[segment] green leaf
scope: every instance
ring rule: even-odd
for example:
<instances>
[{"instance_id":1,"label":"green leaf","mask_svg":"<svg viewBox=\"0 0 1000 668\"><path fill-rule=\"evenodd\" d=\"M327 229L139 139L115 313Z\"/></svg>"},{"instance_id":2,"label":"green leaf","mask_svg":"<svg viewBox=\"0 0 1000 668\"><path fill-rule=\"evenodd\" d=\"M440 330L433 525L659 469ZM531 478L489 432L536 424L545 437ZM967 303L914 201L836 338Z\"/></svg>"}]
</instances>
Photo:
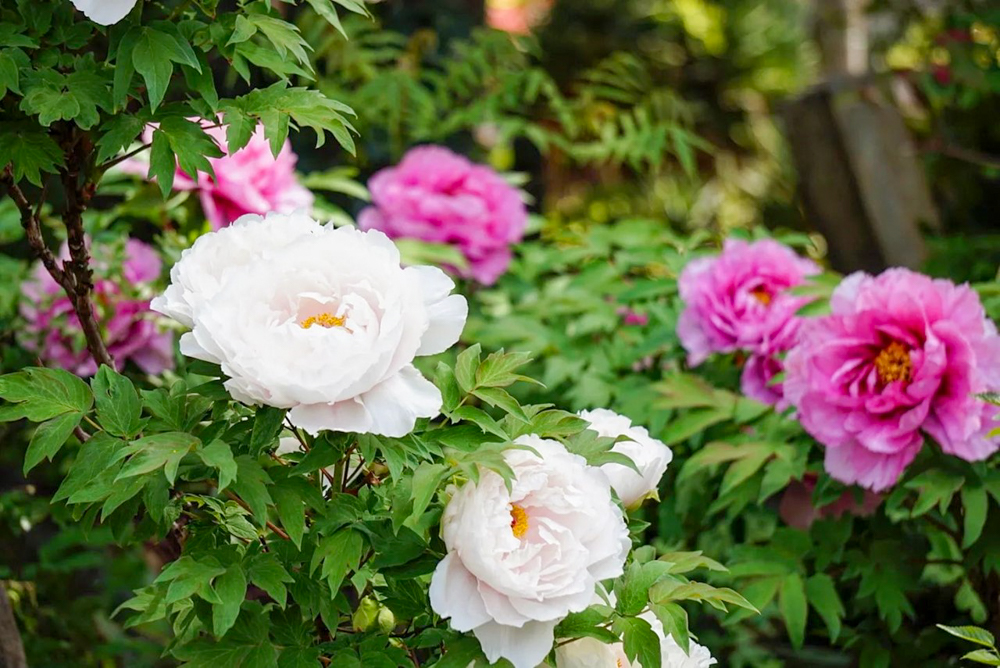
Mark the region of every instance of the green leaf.
<instances>
[{"instance_id":1,"label":"green leaf","mask_svg":"<svg viewBox=\"0 0 1000 668\"><path fill-rule=\"evenodd\" d=\"M247 579L241 564L237 563L228 567L226 571L215 580L214 588L220 602L213 606L213 632L215 636L220 638L226 634L236 621L246 594L247 586Z\"/></svg>"},{"instance_id":2,"label":"green leaf","mask_svg":"<svg viewBox=\"0 0 1000 668\"><path fill-rule=\"evenodd\" d=\"M130 380L103 364L91 381L95 399L97 416L102 427L111 434L128 439L134 436L142 429L143 423L141 419L141 404L139 396Z\"/></svg>"},{"instance_id":3,"label":"green leaf","mask_svg":"<svg viewBox=\"0 0 1000 668\"><path fill-rule=\"evenodd\" d=\"M144 127L142 122L138 117L123 113L112 117L103 123L101 127L102 135L97 141L98 151L96 159L98 163L103 163L114 157L139 139Z\"/></svg>"},{"instance_id":4,"label":"green leaf","mask_svg":"<svg viewBox=\"0 0 1000 668\"><path fill-rule=\"evenodd\" d=\"M100 476L117 461L116 453L127 444L123 441L115 438L104 432L99 432L83 443L68 474L52 498L53 502L69 499L75 494L89 487L93 488L97 486L106 487L107 491L97 490L96 498L104 498L110 490L114 477Z\"/></svg>"},{"instance_id":5,"label":"green leaf","mask_svg":"<svg viewBox=\"0 0 1000 668\"><path fill-rule=\"evenodd\" d=\"M664 604L651 604L650 609L661 623L664 629L664 633L672 637L687 655L690 651L690 639L687 612L681 607L673 602Z\"/></svg>"},{"instance_id":6,"label":"green leaf","mask_svg":"<svg viewBox=\"0 0 1000 668\"><path fill-rule=\"evenodd\" d=\"M994 636L988 630L973 626L949 626L937 624L938 628L956 637L973 643L992 648L995 644Z\"/></svg>"},{"instance_id":7,"label":"green leaf","mask_svg":"<svg viewBox=\"0 0 1000 668\"><path fill-rule=\"evenodd\" d=\"M591 637L608 644L614 644L619 642L619 637L604 626L608 619L610 609L603 606L592 606L578 613L572 613L557 624L557 638L574 638Z\"/></svg>"},{"instance_id":8,"label":"green leaf","mask_svg":"<svg viewBox=\"0 0 1000 668\"><path fill-rule=\"evenodd\" d=\"M634 616L642 612L646 607L649 597L649 590L659 578L669 573L670 564L660 561L652 561L644 564L632 563L624 574L616 581L614 590L617 597L616 608L621 615Z\"/></svg>"},{"instance_id":9,"label":"green leaf","mask_svg":"<svg viewBox=\"0 0 1000 668\"><path fill-rule=\"evenodd\" d=\"M250 451L255 455L259 454L277 442L287 410L264 406L256 410L250 442Z\"/></svg>"},{"instance_id":10,"label":"green leaf","mask_svg":"<svg viewBox=\"0 0 1000 668\"><path fill-rule=\"evenodd\" d=\"M459 408L452 413L452 420L465 420L473 423L480 427L483 432L495 435L505 441L509 440L509 436L500 424L488 414L478 408L466 405Z\"/></svg>"},{"instance_id":11,"label":"green leaf","mask_svg":"<svg viewBox=\"0 0 1000 668\"><path fill-rule=\"evenodd\" d=\"M206 465L219 471L218 479L220 491L228 487L237 476L238 468L229 445L222 441L217 440L197 452Z\"/></svg>"},{"instance_id":12,"label":"green leaf","mask_svg":"<svg viewBox=\"0 0 1000 668\"><path fill-rule=\"evenodd\" d=\"M424 513L441 483L446 479L450 472L450 468L446 464L424 462L415 470L412 481L412 490L413 508L411 512L411 517L418 518Z\"/></svg>"},{"instance_id":13,"label":"green leaf","mask_svg":"<svg viewBox=\"0 0 1000 668\"><path fill-rule=\"evenodd\" d=\"M963 517L964 533L962 545L963 549L967 549L975 543L981 535L986 522L989 503L986 489L981 484L967 484L961 488L960 494L964 513Z\"/></svg>"},{"instance_id":14,"label":"green leaf","mask_svg":"<svg viewBox=\"0 0 1000 668\"><path fill-rule=\"evenodd\" d=\"M476 387L506 387L521 379L520 375L513 372L531 361L531 355L527 353L506 353L501 350L489 355L480 365L476 372Z\"/></svg>"},{"instance_id":15,"label":"green leaf","mask_svg":"<svg viewBox=\"0 0 1000 668\"><path fill-rule=\"evenodd\" d=\"M63 163L63 153L58 144L45 132L41 131L33 124L26 123L0 122L0 169L8 166L12 166L15 183L25 179L38 187L42 187L42 173L54 174Z\"/></svg>"},{"instance_id":16,"label":"green leaf","mask_svg":"<svg viewBox=\"0 0 1000 668\"><path fill-rule=\"evenodd\" d=\"M313 555L310 566L311 574L322 564L321 577L327 580L332 592L338 592L342 582L347 575L358 568L364 547L364 538L361 533L345 527L334 534L323 539L317 547Z\"/></svg>"},{"instance_id":17,"label":"green leaf","mask_svg":"<svg viewBox=\"0 0 1000 668\"><path fill-rule=\"evenodd\" d=\"M199 439L189 434L178 432L167 432L136 440L117 454L118 459L131 456L116 477L116 482L126 478L141 475L162 468L168 481L173 485L181 459L200 444Z\"/></svg>"},{"instance_id":18,"label":"green leaf","mask_svg":"<svg viewBox=\"0 0 1000 668\"><path fill-rule=\"evenodd\" d=\"M154 112L163 100L173 72L173 62L177 61L178 46L175 39L171 36L147 27L140 28L131 51L132 65L145 81L151 108Z\"/></svg>"},{"instance_id":19,"label":"green leaf","mask_svg":"<svg viewBox=\"0 0 1000 668\"><path fill-rule=\"evenodd\" d=\"M804 643L807 614L807 603L805 587L801 577L798 573L792 573L783 580L779 592L779 606L793 647L801 648Z\"/></svg>"},{"instance_id":20,"label":"green leaf","mask_svg":"<svg viewBox=\"0 0 1000 668\"><path fill-rule=\"evenodd\" d=\"M476 372L479 367L481 348L479 344L475 344L460 353L457 358L455 368L455 376L460 388L467 394L472 392L476 385Z\"/></svg>"},{"instance_id":21,"label":"green leaf","mask_svg":"<svg viewBox=\"0 0 1000 668\"><path fill-rule=\"evenodd\" d=\"M1000 655L994 652L988 650L978 649L963 655L962 660L973 661L982 664L994 666L1000 666Z\"/></svg>"},{"instance_id":22,"label":"green leaf","mask_svg":"<svg viewBox=\"0 0 1000 668\"><path fill-rule=\"evenodd\" d=\"M0 398L16 404L20 414L12 419L23 417L35 422L41 422L66 413L87 413L92 406L93 398L89 387L84 382L74 375L62 370L44 368L30 367L21 371L0 377Z\"/></svg>"},{"instance_id":23,"label":"green leaf","mask_svg":"<svg viewBox=\"0 0 1000 668\"><path fill-rule=\"evenodd\" d=\"M661 435L661 440L665 445L671 446L686 440L696 434L706 430L711 426L731 417L732 413L731 408L707 408L694 410L681 414L668 424Z\"/></svg>"},{"instance_id":24,"label":"green leaf","mask_svg":"<svg viewBox=\"0 0 1000 668\"><path fill-rule=\"evenodd\" d=\"M246 455L242 455L236 458L238 474L232 485L233 491L241 497L248 505L259 525L263 526L267 520L267 507L273 503L267 488L272 482L268 475L256 460Z\"/></svg>"},{"instance_id":25,"label":"green leaf","mask_svg":"<svg viewBox=\"0 0 1000 668\"><path fill-rule=\"evenodd\" d=\"M39 425L35 430L31 437L25 456L23 471L25 475L44 459L51 460L69 438L82 419L82 415L78 413L68 413L54 418Z\"/></svg>"},{"instance_id":26,"label":"green leaf","mask_svg":"<svg viewBox=\"0 0 1000 668\"><path fill-rule=\"evenodd\" d=\"M820 616L826 625L830 635L831 642L836 642L841 630L841 619L845 616L846 612L831 577L824 573L818 573L811 576L806 580L805 588L809 603Z\"/></svg>"},{"instance_id":27,"label":"green leaf","mask_svg":"<svg viewBox=\"0 0 1000 668\"><path fill-rule=\"evenodd\" d=\"M630 661L638 661L641 668L661 668L662 663L660 641L647 620L633 617L623 617L615 620L613 627L622 637L625 654Z\"/></svg>"},{"instance_id":28,"label":"green leaf","mask_svg":"<svg viewBox=\"0 0 1000 668\"><path fill-rule=\"evenodd\" d=\"M501 388L485 387L479 387L472 394L491 406L498 407L508 413L518 418L524 422L528 422L529 419L520 405L508 392Z\"/></svg>"},{"instance_id":29,"label":"green leaf","mask_svg":"<svg viewBox=\"0 0 1000 668\"><path fill-rule=\"evenodd\" d=\"M290 538L297 548L301 549L302 541L305 530L305 504L294 484L294 480L286 479L271 488L271 493L274 499L278 516L282 526L288 534Z\"/></svg>"},{"instance_id":30,"label":"green leaf","mask_svg":"<svg viewBox=\"0 0 1000 668\"><path fill-rule=\"evenodd\" d=\"M158 128L153 131L149 166L147 176L150 180L155 180L159 187L164 198L170 193L176 173L177 163L175 154L170 145L170 139L164 131Z\"/></svg>"},{"instance_id":31,"label":"green leaf","mask_svg":"<svg viewBox=\"0 0 1000 668\"><path fill-rule=\"evenodd\" d=\"M260 553L251 560L247 568L248 577L253 584L263 590L283 608L286 604L287 594L286 584L294 582L294 580L276 558L271 553Z\"/></svg>"},{"instance_id":32,"label":"green leaf","mask_svg":"<svg viewBox=\"0 0 1000 668\"><path fill-rule=\"evenodd\" d=\"M259 604L246 603L231 631L221 641L213 638L201 637L186 645L179 645L172 649L173 656L186 662L183 668L277 668L277 650L271 642L269 636L269 617Z\"/></svg>"}]
</instances>

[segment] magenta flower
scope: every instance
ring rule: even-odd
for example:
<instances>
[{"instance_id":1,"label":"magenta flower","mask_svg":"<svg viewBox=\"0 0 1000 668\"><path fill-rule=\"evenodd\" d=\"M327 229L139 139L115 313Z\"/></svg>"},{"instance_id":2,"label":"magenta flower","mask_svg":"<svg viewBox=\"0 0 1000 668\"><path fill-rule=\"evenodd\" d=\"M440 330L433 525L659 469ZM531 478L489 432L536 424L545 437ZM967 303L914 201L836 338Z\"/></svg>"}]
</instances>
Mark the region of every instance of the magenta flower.
<instances>
[{"instance_id":1,"label":"magenta flower","mask_svg":"<svg viewBox=\"0 0 1000 668\"><path fill-rule=\"evenodd\" d=\"M752 355L745 362L741 376L741 392L748 397L769 405L775 405L779 410L783 410L787 405L783 398L783 392L782 383L774 383L774 378L783 371L782 361L772 355Z\"/></svg>"},{"instance_id":2,"label":"magenta flower","mask_svg":"<svg viewBox=\"0 0 1000 668\"><path fill-rule=\"evenodd\" d=\"M762 240L751 243L728 238L720 255L692 260L684 269L679 280L680 295L686 306L678 321L677 333L688 354L688 365L697 366L713 353L731 353L739 350L758 355L769 355L786 350L792 345L800 320L795 314L809 299L787 293L788 288L801 284L807 276L820 273L820 268L810 260L799 257L789 248L773 240Z\"/></svg>"},{"instance_id":3,"label":"magenta flower","mask_svg":"<svg viewBox=\"0 0 1000 668\"><path fill-rule=\"evenodd\" d=\"M489 167L472 163L464 157L438 146L422 146L410 150L399 164L376 173L368 183L374 204L361 212L358 223L362 230L377 229L394 238L414 238L429 242L455 245L468 260L469 270L464 274L485 285L493 284L506 270L512 258L510 245L521 240L527 223L527 210L518 192Z\"/></svg>"},{"instance_id":4,"label":"magenta flower","mask_svg":"<svg viewBox=\"0 0 1000 668\"><path fill-rule=\"evenodd\" d=\"M160 258L151 247L137 240L129 239L119 257L106 248L98 249L94 262L95 278L94 300L103 328L102 333L110 353L120 367L129 359L146 373L157 374L174 366L173 335L159 330L154 314L149 310L149 299L142 294L151 291L151 283L159 277L162 266ZM98 370L87 350L83 334L70 301L40 263L35 266L32 276L22 284L23 299L20 310L27 323L20 339L26 349L35 352L44 363L62 368L82 376L91 376ZM110 277L118 274L121 278L120 283ZM64 247L63 258L69 255Z\"/></svg>"},{"instance_id":5,"label":"magenta flower","mask_svg":"<svg viewBox=\"0 0 1000 668\"><path fill-rule=\"evenodd\" d=\"M997 409L972 395L1000 387L1000 342L995 325L987 319L977 294L966 285L958 286L947 280L936 280L905 269L891 269L876 277L858 272L844 279L831 298L832 315L812 320L803 327L797 344L786 357L785 397L796 407L803 427L826 447L825 467L833 478L877 491L891 487L920 450L925 434L933 438L945 452L969 461L981 460L999 448L986 434L997 425Z\"/></svg>"},{"instance_id":6,"label":"magenta flower","mask_svg":"<svg viewBox=\"0 0 1000 668\"><path fill-rule=\"evenodd\" d=\"M747 352L749 356L741 375L741 390L746 396L783 408L781 385L771 382L783 369L778 355L793 345L801 320L796 313L810 298L789 294L788 288L801 284L809 276L821 273L818 265L797 255L789 248L772 240L762 240L751 243L728 238L721 255L693 260L684 268L679 281L680 296L687 306L678 320L677 333L688 354L688 365L697 366L713 353Z\"/></svg>"},{"instance_id":7,"label":"magenta flower","mask_svg":"<svg viewBox=\"0 0 1000 668\"><path fill-rule=\"evenodd\" d=\"M177 167L173 188L180 191L197 191L203 211L213 230L227 226L242 215L276 212L288 214L300 209L310 210L314 201L313 194L299 183L295 171L297 158L287 140L277 158L273 155L262 126L258 126L247 145L231 155L209 159L215 174L214 178L207 173L199 172L193 177ZM205 129L222 150L226 150L226 127ZM135 161L123 166L128 171L146 173L148 166ZM148 129L144 140L151 141L153 129Z\"/></svg>"}]
</instances>

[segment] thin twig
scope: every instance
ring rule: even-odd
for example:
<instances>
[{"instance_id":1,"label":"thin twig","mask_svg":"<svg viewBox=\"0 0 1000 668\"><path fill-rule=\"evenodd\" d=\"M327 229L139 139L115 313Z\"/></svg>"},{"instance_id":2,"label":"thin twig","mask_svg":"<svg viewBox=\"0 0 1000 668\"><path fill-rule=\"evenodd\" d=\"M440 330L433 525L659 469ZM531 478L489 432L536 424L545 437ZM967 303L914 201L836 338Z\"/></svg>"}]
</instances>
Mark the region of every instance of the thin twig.
<instances>
[{"instance_id":1,"label":"thin twig","mask_svg":"<svg viewBox=\"0 0 1000 668\"><path fill-rule=\"evenodd\" d=\"M269 521L266 521L266 525L270 530L278 535L285 540L290 540L289 535L282 529ZM247 503L232 491L226 490L226 494L233 500L252 513L253 512Z\"/></svg>"},{"instance_id":2,"label":"thin twig","mask_svg":"<svg viewBox=\"0 0 1000 668\"><path fill-rule=\"evenodd\" d=\"M286 424L295 437L299 442L306 454L311 449L305 439L291 421L286 416ZM334 476L327 471L326 468L321 468L320 471L330 484L332 489L337 490L337 484Z\"/></svg>"}]
</instances>

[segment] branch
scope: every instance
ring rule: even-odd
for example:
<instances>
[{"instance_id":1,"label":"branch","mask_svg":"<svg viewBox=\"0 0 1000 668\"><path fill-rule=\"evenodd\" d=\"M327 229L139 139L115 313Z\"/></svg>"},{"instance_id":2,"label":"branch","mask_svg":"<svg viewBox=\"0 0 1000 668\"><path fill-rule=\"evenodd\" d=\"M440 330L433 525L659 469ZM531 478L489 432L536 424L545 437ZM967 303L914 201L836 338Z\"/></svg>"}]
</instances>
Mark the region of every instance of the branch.
<instances>
[{"instance_id":1,"label":"branch","mask_svg":"<svg viewBox=\"0 0 1000 668\"><path fill-rule=\"evenodd\" d=\"M85 181L81 183L80 177L89 155L78 137L67 155L67 167L61 174L65 192L66 203L62 221L66 227L70 259L63 263L64 275L68 280L63 285L71 299L86 340L89 352L98 365L107 365L114 370L115 364L102 338L91 297L94 286L89 252L87 248L82 216L94 194L95 184Z\"/></svg>"},{"instance_id":2,"label":"branch","mask_svg":"<svg viewBox=\"0 0 1000 668\"><path fill-rule=\"evenodd\" d=\"M266 521L267 528L278 535L285 540L290 540L289 535L282 529L269 521ZM249 506L244 500L234 493L226 489L226 494L232 499L248 511L253 512Z\"/></svg>"}]
</instances>

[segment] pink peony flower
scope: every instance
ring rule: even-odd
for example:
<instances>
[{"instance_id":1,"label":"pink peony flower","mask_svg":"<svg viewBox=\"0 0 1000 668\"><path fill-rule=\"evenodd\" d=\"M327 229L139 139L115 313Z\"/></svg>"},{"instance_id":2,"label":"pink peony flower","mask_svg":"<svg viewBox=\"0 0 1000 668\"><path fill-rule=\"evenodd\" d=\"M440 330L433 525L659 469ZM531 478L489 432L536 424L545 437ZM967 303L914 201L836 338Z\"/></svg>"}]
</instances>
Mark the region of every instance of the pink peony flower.
<instances>
[{"instance_id":1,"label":"pink peony flower","mask_svg":"<svg viewBox=\"0 0 1000 668\"><path fill-rule=\"evenodd\" d=\"M506 270L512 258L510 246L522 238L527 222L526 208L518 192L489 167L475 164L443 147L423 146L410 150L398 165L381 170L368 181L374 204L361 212L358 223L362 230L377 229L394 238L414 238L429 242L452 244L464 254L470 265L466 275L483 284L492 285Z\"/></svg>"},{"instance_id":2,"label":"pink peony flower","mask_svg":"<svg viewBox=\"0 0 1000 668\"><path fill-rule=\"evenodd\" d=\"M832 315L808 321L786 359L785 397L797 408L802 426L826 447L825 468L836 479L877 491L891 487L921 448L925 434L931 436L945 452L969 461L981 460L999 448L986 434L996 425L996 408L975 398L972 394L1000 387L1000 342L995 325L987 319L977 294L966 285L958 286L947 280L936 280L905 269L891 269L876 277L858 272L844 279L831 298Z\"/></svg>"},{"instance_id":3,"label":"pink peony flower","mask_svg":"<svg viewBox=\"0 0 1000 668\"><path fill-rule=\"evenodd\" d=\"M154 315L149 309L149 300L141 295L160 274L163 264L154 249L140 241L129 238L125 245L123 256L116 258L107 248L99 250L94 260L95 288L93 297L103 329L103 336L110 353L120 367L129 359L146 373L157 374L174 367L173 336L158 329ZM20 310L27 323L20 339L25 348L36 353L43 362L83 376L93 375L98 369L87 350L83 334L70 300L39 262L30 277L22 285L23 299ZM120 272L121 283L109 278ZM68 250L64 248L62 256L68 258Z\"/></svg>"},{"instance_id":4,"label":"pink peony flower","mask_svg":"<svg viewBox=\"0 0 1000 668\"><path fill-rule=\"evenodd\" d=\"M787 350L792 344L800 322L795 313L810 299L789 294L786 289L803 283L806 277L820 273L820 268L810 260L799 257L789 248L772 240L762 240L750 243L741 240L727 239L721 255L692 260L684 269L679 280L680 295L686 306L678 321L677 333L688 354L688 365L697 366L713 353L728 353L740 350L755 354L769 355Z\"/></svg>"},{"instance_id":5,"label":"pink peony flower","mask_svg":"<svg viewBox=\"0 0 1000 668\"><path fill-rule=\"evenodd\" d=\"M772 355L752 355L746 361L741 374L741 392L748 397L769 405L775 405L780 411L787 407L783 397L782 383L773 383L774 378L783 371L782 362L776 357Z\"/></svg>"},{"instance_id":6,"label":"pink peony flower","mask_svg":"<svg viewBox=\"0 0 1000 668\"><path fill-rule=\"evenodd\" d=\"M853 492L847 490L835 501L818 508L812 504L812 495L818 479L815 474L807 473L801 481L793 481L785 490L779 504L779 514L783 521L790 526L802 530L808 530L817 519L826 518L839 518L845 514L861 517L871 516L883 501L883 495L865 489L861 503L856 499Z\"/></svg>"},{"instance_id":7,"label":"pink peony flower","mask_svg":"<svg viewBox=\"0 0 1000 668\"><path fill-rule=\"evenodd\" d=\"M625 305L617 307L616 311L616 315L620 316L624 325L629 326L644 326L648 324L649 320L649 316L645 314L636 311Z\"/></svg>"},{"instance_id":8,"label":"pink peony flower","mask_svg":"<svg viewBox=\"0 0 1000 668\"><path fill-rule=\"evenodd\" d=\"M247 145L233 154L209 159L215 173L215 178L201 171L194 178L177 167L173 188L180 191L197 191L206 217L214 230L227 226L243 214L291 213L299 209L311 209L314 199L312 193L300 184L294 171L297 158L287 140L278 156L274 157L262 127L258 126ZM221 127L205 129L222 150L226 150L226 128ZM148 129L144 141L151 141L153 129ZM138 171L139 167L126 165L126 169ZM141 166L144 175L148 166Z\"/></svg>"}]
</instances>

